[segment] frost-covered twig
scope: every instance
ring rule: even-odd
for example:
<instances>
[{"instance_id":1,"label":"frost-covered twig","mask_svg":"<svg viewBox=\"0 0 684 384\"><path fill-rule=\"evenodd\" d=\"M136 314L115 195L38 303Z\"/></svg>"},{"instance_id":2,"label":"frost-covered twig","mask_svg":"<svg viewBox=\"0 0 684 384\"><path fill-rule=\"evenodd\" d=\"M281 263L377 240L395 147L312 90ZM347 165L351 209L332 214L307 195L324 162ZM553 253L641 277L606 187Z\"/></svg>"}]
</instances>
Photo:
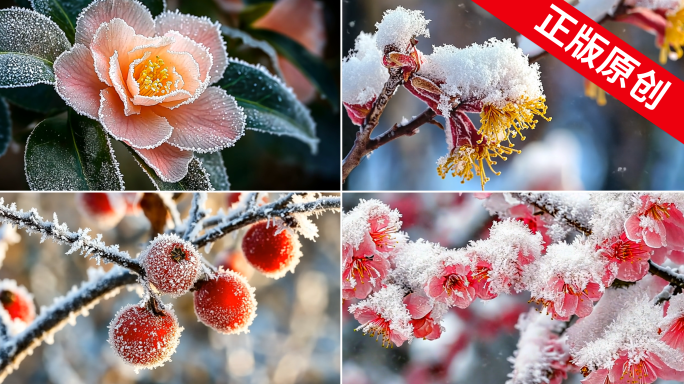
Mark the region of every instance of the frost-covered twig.
<instances>
[{"instance_id":1,"label":"frost-covered twig","mask_svg":"<svg viewBox=\"0 0 684 384\"><path fill-rule=\"evenodd\" d=\"M193 245L199 248L218 239L231 232L243 227L260 221L277 217L285 219L294 213L299 213L306 212L317 213L340 208L341 202L340 197L323 197L313 201L300 204L288 204L284 206L281 200L272 203L246 210L235 216L230 216L215 227L209 230L202 236L192 241Z\"/></svg>"},{"instance_id":2,"label":"frost-covered twig","mask_svg":"<svg viewBox=\"0 0 684 384\"><path fill-rule=\"evenodd\" d=\"M206 215L205 204L206 204L207 194L198 192L194 194L190 211L188 216L187 223L185 227L185 232L183 235L183 239L188 240L193 236L193 234L197 233L202 226L201 222Z\"/></svg>"},{"instance_id":3,"label":"frost-covered twig","mask_svg":"<svg viewBox=\"0 0 684 384\"><path fill-rule=\"evenodd\" d=\"M383 88L382 91L373 104L364 122L363 126L357 134L353 147L343 160L343 183L353 169L358 166L362 158L372 151L369 146L371 141L371 134L377 125L381 116L389 101L394 94L397 88L403 81L401 68L391 68L389 71L390 75Z\"/></svg>"},{"instance_id":4,"label":"frost-covered twig","mask_svg":"<svg viewBox=\"0 0 684 384\"><path fill-rule=\"evenodd\" d=\"M671 269L672 268L662 266L652 262L653 261L649 260L649 273L653 275L657 276L667 281L672 285L680 289L684 289L684 276Z\"/></svg>"},{"instance_id":5,"label":"frost-covered twig","mask_svg":"<svg viewBox=\"0 0 684 384\"><path fill-rule=\"evenodd\" d=\"M57 299L53 305L47 308L43 308L39 317L22 332L0 347L0 381L4 380L13 370L17 369L22 360L44 341L49 339L69 322L74 323L78 315L85 314L101 300L114 296L122 286L136 283L139 277L123 269L117 267L97 278L85 283L78 289L73 290L64 297Z\"/></svg>"},{"instance_id":6,"label":"frost-covered twig","mask_svg":"<svg viewBox=\"0 0 684 384\"><path fill-rule=\"evenodd\" d=\"M138 260L130 258L127 252L120 251L117 246L107 246L101 239L101 234L94 239L88 235L89 229L79 229L78 232L70 232L65 223L59 223L55 214L53 222L44 221L34 208L27 212L21 210L17 210L14 204L8 206L4 204L4 200L0 198L0 222L7 223L26 229L29 233L40 233L42 236L42 240L49 238L60 244L67 244L72 245L67 254L80 250L82 254L117 264L134 272L141 276L144 275L144 271Z\"/></svg>"},{"instance_id":7,"label":"frost-covered twig","mask_svg":"<svg viewBox=\"0 0 684 384\"><path fill-rule=\"evenodd\" d=\"M532 205L545 213L550 215L568 225L587 236L591 235L592 231L588 223L583 222L580 218L573 216L568 209L564 209L555 205L549 198L549 194L537 193L512 193L513 196L527 204Z\"/></svg>"}]
</instances>

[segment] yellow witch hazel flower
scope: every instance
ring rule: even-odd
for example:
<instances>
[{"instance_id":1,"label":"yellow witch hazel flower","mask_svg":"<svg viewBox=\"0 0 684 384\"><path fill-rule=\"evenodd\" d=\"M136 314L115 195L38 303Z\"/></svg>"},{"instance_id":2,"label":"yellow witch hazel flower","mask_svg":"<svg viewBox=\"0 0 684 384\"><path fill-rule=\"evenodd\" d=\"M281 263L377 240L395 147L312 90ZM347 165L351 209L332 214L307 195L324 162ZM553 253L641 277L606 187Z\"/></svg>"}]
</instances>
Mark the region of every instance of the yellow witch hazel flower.
<instances>
[{"instance_id":1,"label":"yellow witch hazel flower","mask_svg":"<svg viewBox=\"0 0 684 384\"><path fill-rule=\"evenodd\" d=\"M493 169L496 157L507 161L507 156L521 151L515 149L512 140L518 136L524 141L523 130L535 128L539 117L551 121L546 117L547 109L541 83L538 64L530 64L526 55L509 40L491 39L481 45L477 44L461 49L448 45L435 48L433 54L425 56L425 61L417 75L428 79L439 86L441 93L436 112L445 116L447 123L445 131L449 153L438 161L438 174L444 178L449 174L461 177L463 182L470 180L476 175L480 177L482 190L489 179L486 174L486 168L496 175L501 174ZM466 113L480 113L481 127L476 128Z\"/></svg>"},{"instance_id":2,"label":"yellow witch hazel flower","mask_svg":"<svg viewBox=\"0 0 684 384\"><path fill-rule=\"evenodd\" d=\"M624 5L626 8L625 14L615 17L619 21L629 23L635 25L648 32L656 35L656 46L660 47L660 63L665 64L669 58L672 60L676 60L684 56L684 16L684 0L625 0Z\"/></svg>"}]
</instances>

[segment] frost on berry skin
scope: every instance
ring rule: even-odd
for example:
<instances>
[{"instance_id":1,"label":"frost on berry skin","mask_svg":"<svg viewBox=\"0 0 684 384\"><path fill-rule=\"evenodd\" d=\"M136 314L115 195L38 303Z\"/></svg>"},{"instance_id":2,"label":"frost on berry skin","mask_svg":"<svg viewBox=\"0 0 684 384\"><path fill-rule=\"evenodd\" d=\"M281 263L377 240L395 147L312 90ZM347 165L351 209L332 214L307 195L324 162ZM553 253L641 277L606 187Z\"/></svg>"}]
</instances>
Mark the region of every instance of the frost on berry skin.
<instances>
[{"instance_id":1,"label":"frost on berry skin","mask_svg":"<svg viewBox=\"0 0 684 384\"><path fill-rule=\"evenodd\" d=\"M564 338L559 338L558 334L564 324L560 321L552 320L544 313L539 313L531 310L527 313L522 313L515 327L520 331L520 336L514 356L508 359L513 365L513 371L508 375L510 379L505 384L524 384L537 383L560 384L567 376L567 372L570 368L569 359L569 351Z\"/></svg>"},{"instance_id":2,"label":"frost on berry skin","mask_svg":"<svg viewBox=\"0 0 684 384\"><path fill-rule=\"evenodd\" d=\"M176 296L182 295L190 289L197 279L201 268L201 258L192 244L183 240L175 234L162 234L157 236L143 252L140 257L148 279L160 292Z\"/></svg>"},{"instance_id":3,"label":"frost on berry skin","mask_svg":"<svg viewBox=\"0 0 684 384\"><path fill-rule=\"evenodd\" d=\"M387 70L382 64L382 53L376 46L375 35L362 32L356 39L355 47L344 60L342 64L342 74L343 82L342 99L354 123L361 124L353 118L358 118L362 122L373 102L381 92L390 75ZM348 109L353 109L354 114Z\"/></svg>"},{"instance_id":4,"label":"frost on berry skin","mask_svg":"<svg viewBox=\"0 0 684 384\"><path fill-rule=\"evenodd\" d=\"M376 24L377 31L376 36L376 40L377 48L384 53L394 51L402 53L407 53L412 44L411 40L420 36L430 37L429 31L426 27L430 20L425 19L422 11L418 10L414 11L399 6L395 9L385 11L382 20Z\"/></svg>"},{"instance_id":5,"label":"frost on berry skin","mask_svg":"<svg viewBox=\"0 0 684 384\"><path fill-rule=\"evenodd\" d=\"M112 228L118 224L127 213L128 205L126 200L121 194L113 193L87 192L89 193L80 193L76 194L76 207L84 217L86 217L100 228L104 230Z\"/></svg>"},{"instance_id":6,"label":"frost on berry skin","mask_svg":"<svg viewBox=\"0 0 684 384\"><path fill-rule=\"evenodd\" d=\"M7 279L0 280L0 303L3 307L0 311L0 317L7 327L9 335L16 335L25 329L36 317L35 307L32 296L25 287L19 286L15 280Z\"/></svg>"},{"instance_id":7,"label":"frost on berry skin","mask_svg":"<svg viewBox=\"0 0 684 384\"><path fill-rule=\"evenodd\" d=\"M302 255L301 250L301 244L296 234L279 219L261 222L252 225L243 238L242 243L242 250L245 256L252 266L266 276L274 279L278 279L286 275L288 271L293 273L296 266L299 262Z\"/></svg>"},{"instance_id":8,"label":"frost on berry skin","mask_svg":"<svg viewBox=\"0 0 684 384\"><path fill-rule=\"evenodd\" d=\"M108 341L118 356L137 369L152 369L164 365L175 352L183 328L179 326L177 318L170 305L166 304L166 309L156 315L149 309L143 306L130 304L119 310L109 326L109 337Z\"/></svg>"},{"instance_id":9,"label":"frost on berry skin","mask_svg":"<svg viewBox=\"0 0 684 384\"><path fill-rule=\"evenodd\" d=\"M254 294L255 290L242 275L233 271L223 269L207 280L199 282L194 293L194 306L196 315L200 321L218 332L226 334L238 334L243 332L247 333L249 327L256 316L257 302Z\"/></svg>"}]
</instances>

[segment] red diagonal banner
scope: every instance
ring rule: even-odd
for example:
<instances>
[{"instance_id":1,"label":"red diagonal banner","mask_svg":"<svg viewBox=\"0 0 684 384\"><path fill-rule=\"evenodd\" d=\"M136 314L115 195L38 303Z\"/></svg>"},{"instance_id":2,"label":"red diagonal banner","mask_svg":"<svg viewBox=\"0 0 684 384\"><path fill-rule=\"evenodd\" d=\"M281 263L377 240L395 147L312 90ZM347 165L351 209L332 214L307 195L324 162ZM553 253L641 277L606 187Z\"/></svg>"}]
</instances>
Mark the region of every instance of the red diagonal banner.
<instances>
[{"instance_id":1,"label":"red diagonal banner","mask_svg":"<svg viewBox=\"0 0 684 384\"><path fill-rule=\"evenodd\" d=\"M680 108L684 107L684 83L659 65L613 34L563 0L472 0L558 59L680 141L684 143L684 128L680 116Z\"/></svg>"}]
</instances>

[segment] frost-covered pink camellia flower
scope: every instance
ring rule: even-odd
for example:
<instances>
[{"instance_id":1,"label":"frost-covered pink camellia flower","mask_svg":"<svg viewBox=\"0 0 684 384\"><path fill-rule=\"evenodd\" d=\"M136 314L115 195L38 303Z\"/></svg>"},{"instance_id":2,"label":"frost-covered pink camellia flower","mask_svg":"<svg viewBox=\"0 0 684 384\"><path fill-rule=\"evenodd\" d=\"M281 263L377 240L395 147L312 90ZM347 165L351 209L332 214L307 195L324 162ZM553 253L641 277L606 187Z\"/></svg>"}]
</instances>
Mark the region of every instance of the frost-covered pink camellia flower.
<instances>
[{"instance_id":1,"label":"frost-covered pink camellia flower","mask_svg":"<svg viewBox=\"0 0 684 384\"><path fill-rule=\"evenodd\" d=\"M110 135L132 147L157 174L165 182L176 182L185 177L194 152L215 152L232 145L244 134L245 116L233 97L220 88L208 86L222 77L228 63L225 47L219 31L219 25L207 19L175 12L165 12L153 19L148 9L136 0L96 0L82 11L77 21L74 47L58 57L54 64L56 90L72 108L81 114L99 121Z\"/></svg>"},{"instance_id":2,"label":"frost-covered pink camellia flower","mask_svg":"<svg viewBox=\"0 0 684 384\"><path fill-rule=\"evenodd\" d=\"M345 299L357 298L358 299L364 299L372 292L380 289L382 280L385 278L390 267L389 262L383 254L378 251L369 233L356 250L352 245L345 245L344 250L343 295Z\"/></svg>"},{"instance_id":3,"label":"frost-covered pink camellia flower","mask_svg":"<svg viewBox=\"0 0 684 384\"><path fill-rule=\"evenodd\" d=\"M624 224L626 235L631 241L644 241L649 247L654 248L666 247L680 250L684 249L684 217L679 209L672 203L665 203L646 195L641 196L641 204L637 212L629 217Z\"/></svg>"},{"instance_id":4,"label":"frost-covered pink camellia flower","mask_svg":"<svg viewBox=\"0 0 684 384\"><path fill-rule=\"evenodd\" d=\"M411 324L413 328L414 337L429 340L433 340L438 339L441 335L441 328L438 321L436 321L432 316L432 311L433 307L427 297L415 293L411 293L405 297L403 301L412 317Z\"/></svg>"}]
</instances>

